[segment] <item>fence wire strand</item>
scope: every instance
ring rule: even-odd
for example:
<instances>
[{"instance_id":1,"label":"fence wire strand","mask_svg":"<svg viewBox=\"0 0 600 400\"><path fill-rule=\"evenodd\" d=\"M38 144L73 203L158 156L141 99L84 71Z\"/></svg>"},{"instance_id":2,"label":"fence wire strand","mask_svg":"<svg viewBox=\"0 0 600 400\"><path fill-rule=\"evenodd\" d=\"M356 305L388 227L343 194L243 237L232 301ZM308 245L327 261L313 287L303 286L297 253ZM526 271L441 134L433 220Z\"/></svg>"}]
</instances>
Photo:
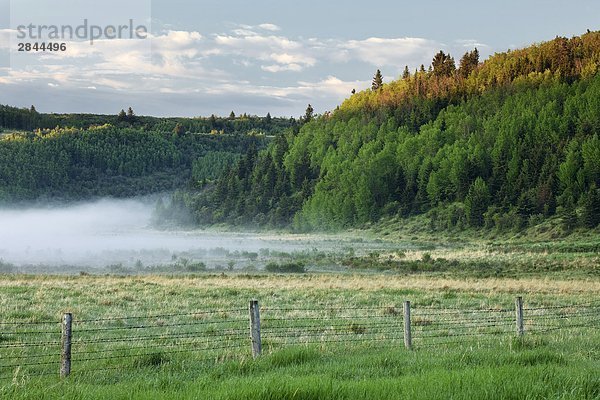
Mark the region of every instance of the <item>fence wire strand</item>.
<instances>
[{"instance_id":1,"label":"fence wire strand","mask_svg":"<svg viewBox=\"0 0 600 400\"><path fill-rule=\"evenodd\" d=\"M214 360L224 357L247 355L250 348L250 329L247 315L248 309L233 308L192 312L73 320L72 333L73 362L88 364L97 360L108 363L90 371L122 369L123 365L110 365L110 360L115 360L181 353L193 353L212 354L205 360ZM403 306L335 307L324 304L320 308L260 307L263 346L273 350L292 344L315 345L359 343L398 343L404 340L404 319ZM432 348L455 345L476 347L486 343L493 343L493 337L516 335L515 309L495 308L469 309L413 306L411 310L411 324L412 338L416 348ZM53 375L58 376L57 372L37 371L36 367L60 366L61 329L49 330L49 326L62 324L55 321L10 321L0 323L0 370L24 368L12 375L0 375L0 379ZM525 332L535 334L580 328L600 329L600 300L581 304L523 307Z\"/></svg>"}]
</instances>

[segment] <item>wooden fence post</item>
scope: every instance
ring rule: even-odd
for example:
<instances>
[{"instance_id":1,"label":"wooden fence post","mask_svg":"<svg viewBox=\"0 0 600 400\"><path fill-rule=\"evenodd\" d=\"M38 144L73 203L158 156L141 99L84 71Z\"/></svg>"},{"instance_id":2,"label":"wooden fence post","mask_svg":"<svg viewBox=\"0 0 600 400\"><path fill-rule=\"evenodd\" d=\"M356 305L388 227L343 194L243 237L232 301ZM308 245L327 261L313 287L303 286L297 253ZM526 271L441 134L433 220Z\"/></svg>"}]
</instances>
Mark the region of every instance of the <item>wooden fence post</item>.
<instances>
[{"instance_id":1,"label":"wooden fence post","mask_svg":"<svg viewBox=\"0 0 600 400\"><path fill-rule=\"evenodd\" d=\"M523 309L523 300L521 296L518 296L515 301L516 319L516 323L517 335L520 337L524 335L524 330Z\"/></svg>"},{"instance_id":2,"label":"wooden fence post","mask_svg":"<svg viewBox=\"0 0 600 400\"><path fill-rule=\"evenodd\" d=\"M255 358L261 355L262 348L260 326L260 318L259 305L258 300L251 300L249 308L250 316L250 331L252 350L252 354L254 358Z\"/></svg>"},{"instance_id":3,"label":"wooden fence post","mask_svg":"<svg viewBox=\"0 0 600 400\"><path fill-rule=\"evenodd\" d=\"M404 305L403 309L404 313L404 343L406 348L410 350L412 347L411 325L410 306L410 301L404 301Z\"/></svg>"},{"instance_id":4,"label":"wooden fence post","mask_svg":"<svg viewBox=\"0 0 600 400\"><path fill-rule=\"evenodd\" d=\"M66 313L63 315L62 326L62 349L61 354L60 377L63 378L69 376L71 371L71 351L72 329L72 313Z\"/></svg>"}]
</instances>

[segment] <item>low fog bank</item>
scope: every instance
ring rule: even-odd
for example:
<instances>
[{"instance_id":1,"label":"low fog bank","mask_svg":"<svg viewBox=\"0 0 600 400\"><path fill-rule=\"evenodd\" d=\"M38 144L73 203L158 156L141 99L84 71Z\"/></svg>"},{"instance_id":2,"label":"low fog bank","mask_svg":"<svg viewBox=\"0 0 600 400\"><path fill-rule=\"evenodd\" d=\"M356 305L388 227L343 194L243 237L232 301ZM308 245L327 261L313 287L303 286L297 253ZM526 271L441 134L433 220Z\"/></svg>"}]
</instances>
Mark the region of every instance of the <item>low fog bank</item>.
<instances>
[{"instance_id":1,"label":"low fog bank","mask_svg":"<svg viewBox=\"0 0 600 400\"><path fill-rule=\"evenodd\" d=\"M163 231L154 229L151 224L155 203L153 199L104 200L49 208L36 207L25 209L0 209L0 272L21 272L38 273L61 272L145 272L177 270L192 271L207 268L260 268L260 262L277 252L303 252L340 246L339 242L318 241L287 236L269 236L245 233L222 233L197 231Z\"/></svg>"},{"instance_id":2,"label":"low fog bank","mask_svg":"<svg viewBox=\"0 0 600 400\"><path fill-rule=\"evenodd\" d=\"M100 266L117 260L115 252L135 249L139 250L145 247L145 241L141 233L148 231L153 207L151 201L106 199L88 203L80 203L49 208L37 207L26 209L0 209L0 258L3 262L13 264L17 266L43 264L49 266L75 265L86 266ZM147 244L152 247L152 243Z\"/></svg>"}]
</instances>

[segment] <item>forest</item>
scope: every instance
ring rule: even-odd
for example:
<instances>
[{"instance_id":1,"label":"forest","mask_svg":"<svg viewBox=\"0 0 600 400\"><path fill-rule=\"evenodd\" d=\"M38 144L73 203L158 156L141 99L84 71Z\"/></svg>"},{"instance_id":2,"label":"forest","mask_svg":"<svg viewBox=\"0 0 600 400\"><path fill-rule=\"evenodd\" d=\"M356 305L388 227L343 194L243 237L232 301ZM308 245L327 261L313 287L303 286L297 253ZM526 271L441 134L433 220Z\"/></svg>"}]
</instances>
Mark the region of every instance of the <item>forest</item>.
<instances>
[{"instance_id":1,"label":"forest","mask_svg":"<svg viewBox=\"0 0 600 400\"><path fill-rule=\"evenodd\" d=\"M135 128L147 131L174 132L183 133L238 134L263 135L271 135L299 123L294 118L272 117L268 112L265 117L261 117L244 113L237 116L233 110L228 117L218 117L213 114L209 117L181 118L174 117L164 118L136 115L132 107L128 107L126 112L123 108L119 113L112 115L84 114L52 114L39 113L33 104L30 108L19 108L6 105L0 105L0 134L2 129L7 130L34 131L40 129L67 128L78 128L82 129L109 124L119 128Z\"/></svg>"},{"instance_id":2,"label":"forest","mask_svg":"<svg viewBox=\"0 0 600 400\"><path fill-rule=\"evenodd\" d=\"M272 117L268 112L265 117L243 114L236 116L233 110L228 117L162 118L136 115L131 107L114 115L76 114L40 114L33 105L29 109L0 105L0 201L5 204L26 201L82 200L107 196L114 197L128 197L183 189L192 190L202 183L216 179L249 148L263 149L274 134L295 126L300 123L293 118Z\"/></svg>"},{"instance_id":3,"label":"forest","mask_svg":"<svg viewBox=\"0 0 600 400\"><path fill-rule=\"evenodd\" d=\"M597 72L600 61L600 32L589 32L579 37L560 38L523 49L496 54L481 63L477 49L467 52L456 67L455 59L442 51L435 55L428 69L423 66L412 73L407 67L400 79L384 84L379 70L370 89L354 94L336 109L319 116L313 116L310 107L301 127L296 126L277 136L264 151L252 148L213 183L209 182L197 189L176 192L171 207L189 211L165 215L182 215L198 224L226 223L255 226L290 226L298 230L342 229L376 221L387 215L410 216L428 214L433 229L493 228L498 230L519 229L560 215L566 232L578 226L593 228L600 223L600 77Z\"/></svg>"},{"instance_id":4,"label":"forest","mask_svg":"<svg viewBox=\"0 0 600 400\"><path fill-rule=\"evenodd\" d=\"M189 186L193 176L197 176L198 180L214 178L249 147L263 148L268 140L261 136L241 135L214 135L151 131L135 128L120 128L109 125L101 125L86 129L60 128L5 135L0 141L0 202L79 200L108 196L117 197L128 197L172 190ZM197 167L206 160L211 160L212 168L199 171Z\"/></svg>"}]
</instances>

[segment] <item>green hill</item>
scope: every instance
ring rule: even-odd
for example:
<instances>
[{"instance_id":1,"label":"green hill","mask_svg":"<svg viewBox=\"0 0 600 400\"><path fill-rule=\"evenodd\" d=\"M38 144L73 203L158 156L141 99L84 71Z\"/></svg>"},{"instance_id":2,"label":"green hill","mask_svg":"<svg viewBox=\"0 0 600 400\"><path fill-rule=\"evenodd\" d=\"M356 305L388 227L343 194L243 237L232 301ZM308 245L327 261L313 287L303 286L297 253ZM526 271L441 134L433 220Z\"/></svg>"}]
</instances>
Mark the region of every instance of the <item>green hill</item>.
<instances>
[{"instance_id":1,"label":"green hill","mask_svg":"<svg viewBox=\"0 0 600 400\"><path fill-rule=\"evenodd\" d=\"M353 95L334 111L313 119L307 118L303 126L275 139L266 150L249 152L214 184L199 192L188 192L182 197L199 224L224 223L276 226L292 224L297 229L338 229L376 221L387 215L407 216L428 213L435 228L472 227L522 228L529 223L560 215L567 230L578 226L594 227L600 223L600 79L597 72L600 61L600 32L592 32L571 39L559 38L520 50L497 54L480 64L476 50L464 55L458 64L442 52L436 54L428 71L424 67L412 74L407 71L401 79Z\"/></svg>"}]
</instances>

